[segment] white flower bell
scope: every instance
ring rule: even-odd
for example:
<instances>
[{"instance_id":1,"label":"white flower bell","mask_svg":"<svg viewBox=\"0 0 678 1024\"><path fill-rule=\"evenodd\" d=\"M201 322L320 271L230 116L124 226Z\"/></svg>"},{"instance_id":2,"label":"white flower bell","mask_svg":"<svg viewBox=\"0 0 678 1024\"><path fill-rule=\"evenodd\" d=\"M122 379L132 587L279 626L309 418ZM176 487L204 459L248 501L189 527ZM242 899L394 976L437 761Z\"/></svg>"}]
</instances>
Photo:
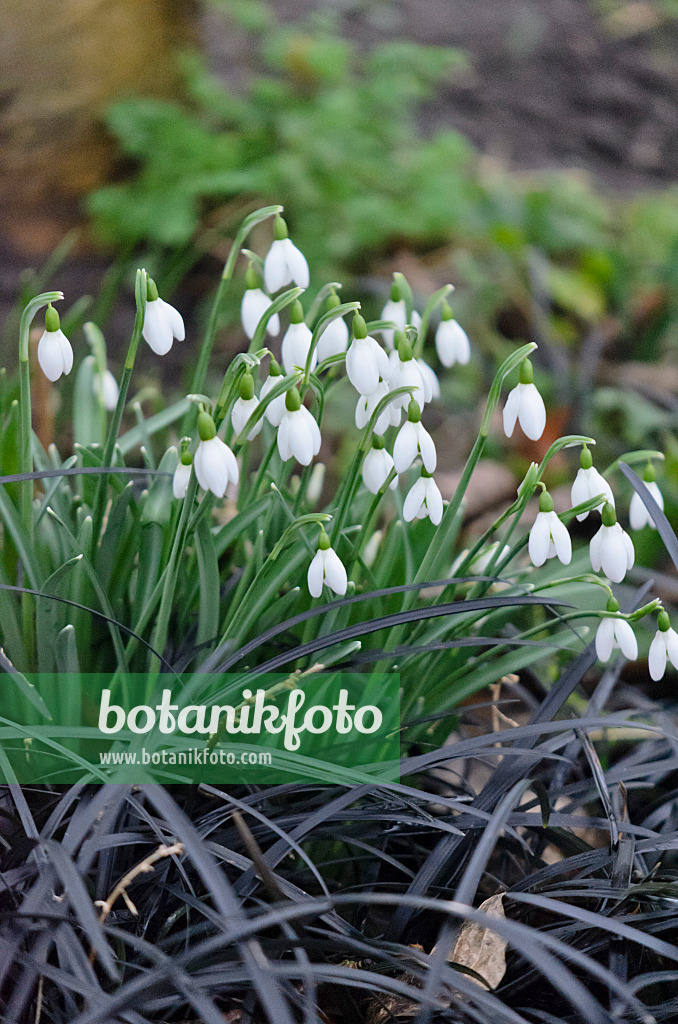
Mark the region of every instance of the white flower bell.
<instances>
[{"instance_id":1,"label":"white flower bell","mask_svg":"<svg viewBox=\"0 0 678 1024\"><path fill-rule=\"evenodd\" d=\"M433 440L421 423L421 410L416 401L412 400L409 404L407 421L401 428L395 440L393 452L393 461L397 474L405 472L412 464L417 455L421 455L425 470L430 474L435 471L437 460L436 450Z\"/></svg>"},{"instance_id":2,"label":"white flower bell","mask_svg":"<svg viewBox=\"0 0 678 1024\"><path fill-rule=\"evenodd\" d=\"M192 465L193 459L185 439L182 443L182 448L179 462L175 470L173 477L173 492L175 499L183 499L186 495L187 490L192 471Z\"/></svg>"},{"instance_id":3,"label":"white flower bell","mask_svg":"<svg viewBox=\"0 0 678 1024\"><path fill-rule=\"evenodd\" d=\"M544 432L546 421L546 413L544 403L541 396L533 382L533 369L530 361L526 359L521 363L519 383L510 393L503 411L503 423L506 436L511 438L517 420L525 435L533 441L539 440Z\"/></svg>"},{"instance_id":4,"label":"white flower bell","mask_svg":"<svg viewBox=\"0 0 678 1024\"><path fill-rule=\"evenodd\" d=\"M441 320L435 333L435 347L441 363L446 367L451 367L457 363L464 365L470 361L470 343L466 333L453 316L452 310L446 301L442 303Z\"/></svg>"},{"instance_id":5,"label":"white flower bell","mask_svg":"<svg viewBox=\"0 0 678 1024\"><path fill-rule=\"evenodd\" d=\"M604 478L593 466L592 457L588 448L585 444L580 453L580 468L571 489L571 498L572 506L576 506L599 495L604 496L596 510L601 512L606 500L615 508L615 500L610 485ZM586 519L589 513L585 512L577 515L577 520L582 521Z\"/></svg>"},{"instance_id":6,"label":"white flower bell","mask_svg":"<svg viewBox=\"0 0 678 1024\"><path fill-rule=\"evenodd\" d=\"M241 321L246 334L250 340L254 337L259 322L272 304L271 298L261 289L259 276L251 264L246 273L246 286L241 305ZM276 337L280 330L280 322L278 314L273 314L266 323L266 332L269 336Z\"/></svg>"},{"instance_id":7,"label":"white flower bell","mask_svg":"<svg viewBox=\"0 0 678 1024\"><path fill-rule=\"evenodd\" d=\"M530 558L533 564L538 567L544 564L546 560L557 556L562 564L568 565L572 557L572 548L571 541L567 528L554 511L552 498L545 489L539 497L539 511L530 532L528 547Z\"/></svg>"},{"instance_id":8,"label":"white flower bell","mask_svg":"<svg viewBox=\"0 0 678 1024\"><path fill-rule=\"evenodd\" d=\"M58 311L49 303L45 315L45 329L38 343L37 356L39 364L44 374L51 382L55 382L63 375L70 373L73 365L73 352L70 343L60 328L60 321Z\"/></svg>"},{"instance_id":9,"label":"white flower bell","mask_svg":"<svg viewBox=\"0 0 678 1024\"><path fill-rule=\"evenodd\" d=\"M410 394L404 393L394 399L393 405L396 409L407 408L411 399L415 400L422 410L427 402L427 388L418 362L413 357L411 344L399 330L395 334L396 342L396 348L389 359L390 378L389 383L391 391L404 387L410 388Z\"/></svg>"},{"instance_id":10,"label":"white flower bell","mask_svg":"<svg viewBox=\"0 0 678 1024\"><path fill-rule=\"evenodd\" d=\"M613 582L618 583L622 582L627 572L633 567L635 555L633 544L630 538L617 521L615 508L609 502L604 505L602 512L602 525L590 542L590 558L592 567L595 572L601 571Z\"/></svg>"},{"instance_id":11,"label":"white flower bell","mask_svg":"<svg viewBox=\"0 0 678 1024\"><path fill-rule=\"evenodd\" d=\"M334 592L339 596L345 595L348 583L346 569L336 553L331 547L329 538L323 528L320 534L317 551L310 564L307 577L309 592L313 598L320 598L324 583Z\"/></svg>"},{"instance_id":12,"label":"white flower bell","mask_svg":"<svg viewBox=\"0 0 678 1024\"><path fill-rule=\"evenodd\" d=\"M656 529L655 523L640 496L635 490L631 500L629 511L630 526L634 530L641 530L646 526ZM656 481L656 473L653 465L649 462L643 474L643 482L662 511L664 507L663 497Z\"/></svg>"},{"instance_id":13,"label":"white flower bell","mask_svg":"<svg viewBox=\"0 0 678 1024\"><path fill-rule=\"evenodd\" d=\"M307 261L303 254L289 239L286 223L281 216L277 214L274 226L275 238L265 259L264 266L264 279L267 290L272 294L292 283L301 288L307 288L309 283L309 270Z\"/></svg>"},{"instance_id":14,"label":"white flower bell","mask_svg":"<svg viewBox=\"0 0 678 1024\"><path fill-rule=\"evenodd\" d=\"M408 324L406 301L401 296L400 288L395 282L391 288L390 297L381 312L381 319L385 321L392 321L395 325L395 329L404 332ZM394 337L394 328L385 328L380 331L387 349L392 350L396 343ZM420 315L416 310L412 310L411 317L409 323L419 331L422 323Z\"/></svg>"},{"instance_id":15,"label":"white flower bell","mask_svg":"<svg viewBox=\"0 0 678 1024\"><path fill-rule=\"evenodd\" d=\"M244 373L241 379L239 396L234 404L231 415L231 421L236 437L238 437L246 425L250 417L258 407L259 401L254 394L254 379L250 373ZM252 441L261 430L263 425L263 418L259 418L248 434L246 439Z\"/></svg>"},{"instance_id":16,"label":"white flower bell","mask_svg":"<svg viewBox=\"0 0 678 1024\"><path fill-rule=\"evenodd\" d=\"M117 382L114 376L110 370L105 369L103 374L95 374L93 383L95 393L99 398L104 408L108 411L114 411L117 405L119 391Z\"/></svg>"},{"instance_id":17,"label":"white flower bell","mask_svg":"<svg viewBox=\"0 0 678 1024\"><path fill-rule=\"evenodd\" d=\"M387 381L380 380L376 390L368 396L360 396L357 403L355 413L355 422L358 429L364 429L369 422L375 410L383 398L389 394L389 386ZM374 433L382 436L391 425L398 426L401 418L401 409L393 410L394 401L387 404L377 418L374 427ZM393 419L394 411L397 418Z\"/></svg>"},{"instance_id":18,"label":"white flower bell","mask_svg":"<svg viewBox=\"0 0 678 1024\"><path fill-rule=\"evenodd\" d=\"M362 468L362 476L364 484L371 493L377 494L385 483L394 467L393 458L385 449L383 440L376 434L372 439L372 447L365 457ZM396 488L398 481L397 475L390 484L391 490Z\"/></svg>"},{"instance_id":19,"label":"white flower bell","mask_svg":"<svg viewBox=\"0 0 678 1024\"><path fill-rule=\"evenodd\" d=\"M663 608L659 613L657 622L658 628L650 646L648 661L648 666L651 678L655 681L659 681L664 675L668 658L675 669L678 670L678 634L671 626L668 614Z\"/></svg>"},{"instance_id":20,"label":"white flower bell","mask_svg":"<svg viewBox=\"0 0 678 1024\"><path fill-rule=\"evenodd\" d=\"M283 376L281 368L275 359L271 357L269 368L269 374L262 385L260 392L260 402L264 400L272 389L283 380ZM277 428L285 412L285 395L283 394L273 399L266 407L264 415L271 425Z\"/></svg>"},{"instance_id":21,"label":"white flower bell","mask_svg":"<svg viewBox=\"0 0 678 1024\"><path fill-rule=\"evenodd\" d=\"M435 372L423 358L417 358L416 363L421 375L424 392L424 397L427 404L435 399L439 398L441 393L439 380Z\"/></svg>"},{"instance_id":22,"label":"white flower bell","mask_svg":"<svg viewBox=\"0 0 678 1024\"><path fill-rule=\"evenodd\" d=\"M406 496L403 507L403 518L407 522L428 517L433 524L437 525L441 522L443 514L443 503L440 491L431 475L426 470L422 468L421 476L414 484Z\"/></svg>"},{"instance_id":23,"label":"white flower bell","mask_svg":"<svg viewBox=\"0 0 678 1024\"><path fill-rule=\"evenodd\" d=\"M154 281L149 277L147 281L147 298L142 335L156 355L165 355L171 350L174 339L182 342L185 337L184 322L179 312L170 304L159 298L157 288Z\"/></svg>"},{"instance_id":24,"label":"white flower bell","mask_svg":"<svg viewBox=\"0 0 678 1024\"><path fill-rule=\"evenodd\" d=\"M601 621L596 634L595 645L598 658L603 662L607 662L611 656L614 649L620 649L622 653L628 660L633 661L638 657L638 647L636 638L630 623L625 619L609 617L605 617ZM614 613L619 612L619 604L613 596L607 602L606 611Z\"/></svg>"},{"instance_id":25,"label":"white flower bell","mask_svg":"<svg viewBox=\"0 0 678 1024\"><path fill-rule=\"evenodd\" d=\"M299 393L296 387L292 387L285 395L285 402L286 410L278 427L277 440L278 448L281 459L285 461L293 457L302 465L307 466L318 453L321 445L321 435L317 422L309 411L302 405Z\"/></svg>"},{"instance_id":26,"label":"white flower bell","mask_svg":"<svg viewBox=\"0 0 678 1024\"><path fill-rule=\"evenodd\" d=\"M217 497L223 497L230 482L237 485L239 477L238 465L232 450L217 436L214 421L210 414L202 411L197 419L200 439L194 460L195 471L198 482L203 490L210 491Z\"/></svg>"},{"instance_id":27,"label":"white flower bell","mask_svg":"<svg viewBox=\"0 0 678 1024\"><path fill-rule=\"evenodd\" d=\"M304 370L312 340L312 332L304 321L303 310L300 301L296 300L292 304L290 315L290 324L283 338L281 351L282 361L286 374L290 374L296 370ZM311 358L311 371L316 368L317 360L317 348Z\"/></svg>"},{"instance_id":28,"label":"white flower bell","mask_svg":"<svg viewBox=\"0 0 678 1024\"><path fill-rule=\"evenodd\" d=\"M344 354L348 349L349 333L348 327L342 317L337 317L327 325L320 336L317 348L317 360L322 361L333 356ZM327 308L328 312L340 305L341 301L334 290L332 291L327 301Z\"/></svg>"},{"instance_id":29,"label":"white flower bell","mask_svg":"<svg viewBox=\"0 0 678 1024\"><path fill-rule=\"evenodd\" d=\"M362 395L370 395L378 389L380 379L388 379L388 358L385 352L375 339L367 335L365 320L360 314L355 314L353 321L353 330L354 338L346 354L346 371L352 386Z\"/></svg>"}]
</instances>

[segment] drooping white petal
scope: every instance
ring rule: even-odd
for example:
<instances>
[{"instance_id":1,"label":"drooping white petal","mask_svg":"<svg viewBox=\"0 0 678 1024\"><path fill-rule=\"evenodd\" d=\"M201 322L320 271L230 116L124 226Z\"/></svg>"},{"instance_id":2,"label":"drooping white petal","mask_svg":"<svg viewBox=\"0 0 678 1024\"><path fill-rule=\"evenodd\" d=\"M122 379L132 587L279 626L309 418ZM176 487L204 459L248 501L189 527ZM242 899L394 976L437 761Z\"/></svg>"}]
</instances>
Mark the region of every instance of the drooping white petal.
<instances>
[{"instance_id":1,"label":"drooping white petal","mask_svg":"<svg viewBox=\"0 0 678 1024\"><path fill-rule=\"evenodd\" d=\"M281 352L284 369L287 374L291 373L296 369L305 369L307 359L312 337L311 329L302 321L301 323L291 323L283 339ZM315 368L317 361L317 349L313 354L311 361L311 371Z\"/></svg>"},{"instance_id":2,"label":"drooping white petal","mask_svg":"<svg viewBox=\"0 0 678 1024\"><path fill-rule=\"evenodd\" d=\"M247 335L251 340L262 317L271 304L271 299L259 288L245 290L241 306L241 321ZM278 336L280 329L280 322L278 314L274 314L267 323L266 332L271 336Z\"/></svg>"},{"instance_id":3,"label":"drooping white petal","mask_svg":"<svg viewBox=\"0 0 678 1024\"><path fill-rule=\"evenodd\" d=\"M417 424L407 421L401 428L395 440L393 452L393 460L396 471L399 474L404 473L412 464L418 453L418 437Z\"/></svg>"},{"instance_id":4,"label":"drooping white petal","mask_svg":"<svg viewBox=\"0 0 678 1024\"><path fill-rule=\"evenodd\" d=\"M291 282L291 276L287 261L287 249L285 245L286 239L275 239L271 245L264 262L264 281L268 292L272 294Z\"/></svg>"},{"instance_id":5,"label":"drooping white petal","mask_svg":"<svg viewBox=\"0 0 678 1024\"><path fill-rule=\"evenodd\" d=\"M651 523L650 516L639 494L634 492L631 499L629 510L629 517L630 525L633 530L640 530Z\"/></svg>"},{"instance_id":6,"label":"drooping white petal","mask_svg":"<svg viewBox=\"0 0 678 1024\"><path fill-rule=\"evenodd\" d=\"M435 525L439 525L442 519L443 511L443 505L442 496L438 487L433 479L429 478L426 482L426 495L425 500L429 515L430 521Z\"/></svg>"},{"instance_id":7,"label":"drooping white petal","mask_svg":"<svg viewBox=\"0 0 678 1024\"><path fill-rule=\"evenodd\" d=\"M103 406L108 411L113 411L116 407L119 393L116 379L110 370L106 369L102 375L97 374L95 377L95 387L96 393L100 395Z\"/></svg>"},{"instance_id":8,"label":"drooping white petal","mask_svg":"<svg viewBox=\"0 0 678 1024\"><path fill-rule=\"evenodd\" d=\"M218 497L224 496L229 480L229 468L221 450L221 446L226 447L217 436L207 441L200 441L194 460L195 469L198 482L204 491L210 491Z\"/></svg>"},{"instance_id":9,"label":"drooping white petal","mask_svg":"<svg viewBox=\"0 0 678 1024\"><path fill-rule=\"evenodd\" d=\"M37 355L39 364L46 377L52 382L58 380L62 374L67 374L72 366L73 358L71 346L62 331L58 329L57 331L44 331L38 344ZM66 358L69 352L71 357Z\"/></svg>"},{"instance_id":10,"label":"drooping white petal","mask_svg":"<svg viewBox=\"0 0 678 1024\"><path fill-rule=\"evenodd\" d=\"M528 548L531 561L536 567L540 567L547 560L549 552L549 545L551 541L551 534L550 513L539 512L531 529L529 537Z\"/></svg>"},{"instance_id":11,"label":"drooping white petal","mask_svg":"<svg viewBox=\"0 0 678 1024\"><path fill-rule=\"evenodd\" d=\"M522 385L518 384L509 394L503 412L503 424L505 435L509 438L512 436L519 413L521 393L519 389Z\"/></svg>"},{"instance_id":12,"label":"drooping white petal","mask_svg":"<svg viewBox=\"0 0 678 1024\"><path fill-rule=\"evenodd\" d=\"M602 527L603 533L600 546L600 553L602 569L606 576L612 581L618 583L622 582L626 574L627 568L627 550L624 538L625 534L618 522L611 527Z\"/></svg>"},{"instance_id":13,"label":"drooping white petal","mask_svg":"<svg viewBox=\"0 0 678 1024\"><path fill-rule=\"evenodd\" d=\"M451 367L457 362L463 365L468 363L470 359L470 346L468 337L463 329L455 319L441 320L436 331L435 340L436 351L442 364L447 367Z\"/></svg>"},{"instance_id":14,"label":"drooping white petal","mask_svg":"<svg viewBox=\"0 0 678 1024\"><path fill-rule=\"evenodd\" d=\"M394 405L406 409L411 399L415 400L422 411L426 403L425 392L420 368L413 358L402 363L399 359L391 378L391 389L406 387L410 388L410 393L405 393L394 401Z\"/></svg>"},{"instance_id":15,"label":"drooping white petal","mask_svg":"<svg viewBox=\"0 0 678 1024\"><path fill-rule=\"evenodd\" d=\"M266 408L264 415L272 426L278 427L286 410L285 401L285 396L284 394L274 399ZM283 377L279 375L277 376L268 376L261 387L260 396L261 402L277 384L282 382Z\"/></svg>"},{"instance_id":16,"label":"drooping white petal","mask_svg":"<svg viewBox=\"0 0 678 1024\"><path fill-rule=\"evenodd\" d=\"M306 289L309 284L309 269L307 261L302 252L288 239L284 240L286 244L285 249L285 256L290 280L298 287Z\"/></svg>"},{"instance_id":17,"label":"drooping white petal","mask_svg":"<svg viewBox=\"0 0 678 1024\"><path fill-rule=\"evenodd\" d=\"M438 378L434 371L422 357L417 360L417 365L420 371L424 388L425 398L426 403L430 403L431 401L440 397L440 386Z\"/></svg>"},{"instance_id":18,"label":"drooping white petal","mask_svg":"<svg viewBox=\"0 0 678 1024\"><path fill-rule=\"evenodd\" d=\"M173 333L174 338L179 341L185 340L185 327L183 319L181 315L176 308L162 299L156 300L161 303L161 307Z\"/></svg>"},{"instance_id":19,"label":"drooping white petal","mask_svg":"<svg viewBox=\"0 0 678 1024\"><path fill-rule=\"evenodd\" d=\"M377 389L379 382L379 369L375 358L368 344L366 339L359 339L355 338L352 342L346 355L346 372L353 387L362 395L370 395Z\"/></svg>"},{"instance_id":20,"label":"drooping white petal","mask_svg":"<svg viewBox=\"0 0 678 1024\"><path fill-rule=\"evenodd\" d=\"M292 420L292 413L286 410L282 416L278 427L277 436L277 442L279 454L282 461L286 461L293 456L290 445L290 427Z\"/></svg>"},{"instance_id":21,"label":"drooping white petal","mask_svg":"<svg viewBox=\"0 0 678 1024\"><path fill-rule=\"evenodd\" d=\"M590 471L580 468L572 485L571 492L571 504L574 507L586 501L591 497L590 492L590 479L588 475ZM583 521L588 517L589 513L585 512L577 515L577 521Z\"/></svg>"},{"instance_id":22,"label":"drooping white petal","mask_svg":"<svg viewBox=\"0 0 678 1024\"><path fill-rule=\"evenodd\" d=\"M395 323L397 329L404 330L406 323L406 302L402 299L396 301L389 299L383 308L381 314L381 320L389 320ZM394 346L394 329L390 328L385 328L381 332L385 344L390 351Z\"/></svg>"},{"instance_id":23,"label":"drooping white petal","mask_svg":"<svg viewBox=\"0 0 678 1024\"><path fill-rule=\"evenodd\" d=\"M614 620L615 639L624 656L631 661L637 660L638 655L638 647L636 638L632 628L628 621L620 619Z\"/></svg>"},{"instance_id":24,"label":"drooping white petal","mask_svg":"<svg viewBox=\"0 0 678 1024\"><path fill-rule=\"evenodd\" d=\"M593 537L590 542L590 558L592 569L596 572L600 571L602 565L601 556L601 550L603 531L605 527L601 526Z\"/></svg>"},{"instance_id":25,"label":"drooping white petal","mask_svg":"<svg viewBox=\"0 0 678 1024\"><path fill-rule=\"evenodd\" d=\"M550 529L556 555L563 565L567 565L571 562L572 554L572 547L570 535L564 523L558 517L554 511L548 514L550 518Z\"/></svg>"},{"instance_id":26,"label":"drooping white petal","mask_svg":"<svg viewBox=\"0 0 678 1024\"><path fill-rule=\"evenodd\" d=\"M363 429L368 423L379 402L389 393L389 387L387 381L381 380L376 389L370 396L360 396L356 405L355 418L356 427ZM374 428L374 433L380 436L384 434L391 423L390 405L387 405L377 418Z\"/></svg>"},{"instance_id":27,"label":"drooping white petal","mask_svg":"<svg viewBox=\"0 0 678 1024\"><path fill-rule=\"evenodd\" d=\"M61 330L60 329L55 333L61 350L63 366L63 371L64 375L68 375L72 369L73 363L73 351L70 343Z\"/></svg>"},{"instance_id":28,"label":"drooping white petal","mask_svg":"<svg viewBox=\"0 0 678 1024\"><path fill-rule=\"evenodd\" d=\"M635 559L635 551L632 540L626 532L622 530L622 534L627 558L626 566L627 570L631 570L633 567Z\"/></svg>"},{"instance_id":29,"label":"drooping white petal","mask_svg":"<svg viewBox=\"0 0 678 1024\"><path fill-rule=\"evenodd\" d=\"M318 361L322 361L333 356L345 353L348 346L349 333L348 328L343 318L339 317L329 323L321 335L316 349Z\"/></svg>"},{"instance_id":30,"label":"drooping white petal","mask_svg":"<svg viewBox=\"0 0 678 1024\"><path fill-rule=\"evenodd\" d=\"M365 485L371 493L376 494L385 482L389 475L393 466L393 460L390 454L384 449L376 449L372 448L367 454L364 460L362 470L362 477Z\"/></svg>"},{"instance_id":31,"label":"drooping white petal","mask_svg":"<svg viewBox=\"0 0 678 1024\"><path fill-rule=\"evenodd\" d=\"M414 520L418 515L427 496L427 479L420 477L416 482L415 482L406 496L403 507L403 517L406 522Z\"/></svg>"},{"instance_id":32,"label":"drooping white petal","mask_svg":"<svg viewBox=\"0 0 678 1024\"><path fill-rule=\"evenodd\" d=\"M163 300L159 298L146 303L144 322L142 333L144 338L155 353L159 355L165 355L171 349L175 335L174 330L180 326L174 315L177 311ZM180 316L181 326L180 332L182 340L184 336L183 327L183 321Z\"/></svg>"},{"instance_id":33,"label":"drooping white petal","mask_svg":"<svg viewBox=\"0 0 678 1024\"><path fill-rule=\"evenodd\" d=\"M324 577L324 561L322 557L323 552L319 549L314 556L308 569L307 580L309 591L313 598L321 597Z\"/></svg>"},{"instance_id":34,"label":"drooping white petal","mask_svg":"<svg viewBox=\"0 0 678 1024\"><path fill-rule=\"evenodd\" d=\"M614 645L614 619L607 617L602 619L596 633L595 643L597 655L601 662L606 662L610 659Z\"/></svg>"},{"instance_id":35,"label":"drooping white petal","mask_svg":"<svg viewBox=\"0 0 678 1024\"><path fill-rule=\"evenodd\" d=\"M672 627L664 633L665 646L670 660L674 668L678 671L678 635Z\"/></svg>"},{"instance_id":36,"label":"drooping white petal","mask_svg":"<svg viewBox=\"0 0 678 1024\"><path fill-rule=\"evenodd\" d=\"M323 552L324 556L324 569L325 581L330 588L339 596L345 595L347 588L347 575L345 567L334 550L330 548Z\"/></svg>"},{"instance_id":37,"label":"drooping white petal","mask_svg":"<svg viewBox=\"0 0 678 1024\"><path fill-rule=\"evenodd\" d=\"M430 435L421 423L416 424L417 430L417 440L419 449L425 469L430 473L434 473L437 462L437 457L435 445Z\"/></svg>"},{"instance_id":38,"label":"drooping white petal","mask_svg":"<svg viewBox=\"0 0 678 1024\"><path fill-rule=\"evenodd\" d=\"M173 494L176 499L182 499L185 497L192 470L192 465L185 465L180 462L177 466L173 476Z\"/></svg>"},{"instance_id":39,"label":"drooping white petal","mask_svg":"<svg viewBox=\"0 0 678 1024\"><path fill-rule=\"evenodd\" d=\"M289 430L289 444L291 452L297 461L302 465L306 466L310 464L313 458L313 450L314 446L313 435L309 429L304 417L299 415L301 408L291 415Z\"/></svg>"},{"instance_id":40,"label":"drooping white petal","mask_svg":"<svg viewBox=\"0 0 678 1024\"><path fill-rule=\"evenodd\" d=\"M259 404L258 398L254 397L250 399L244 399L241 397L235 401L232 412L231 420L236 436L239 435L244 428L248 420ZM260 418L255 424L248 434L246 439L251 440L261 431L263 424L263 419Z\"/></svg>"},{"instance_id":41,"label":"drooping white petal","mask_svg":"<svg viewBox=\"0 0 678 1024\"><path fill-rule=\"evenodd\" d=\"M667 657L667 646L662 632L658 630L655 634L650 646L648 658L648 666L651 678L655 681L662 679L665 673Z\"/></svg>"},{"instance_id":42,"label":"drooping white petal","mask_svg":"<svg viewBox=\"0 0 678 1024\"><path fill-rule=\"evenodd\" d=\"M309 410L302 406L299 411L299 419L303 421L305 429L311 437L312 449L313 456L317 455L320 449L321 443L321 433L317 422Z\"/></svg>"},{"instance_id":43,"label":"drooping white petal","mask_svg":"<svg viewBox=\"0 0 678 1024\"><path fill-rule=\"evenodd\" d=\"M546 409L542 398L534 383L520 384L517 386L522 389L518 416L521 427L526 436L533 441L539 440L544 432L546 421Z\"/></svg>"}]
</instances>

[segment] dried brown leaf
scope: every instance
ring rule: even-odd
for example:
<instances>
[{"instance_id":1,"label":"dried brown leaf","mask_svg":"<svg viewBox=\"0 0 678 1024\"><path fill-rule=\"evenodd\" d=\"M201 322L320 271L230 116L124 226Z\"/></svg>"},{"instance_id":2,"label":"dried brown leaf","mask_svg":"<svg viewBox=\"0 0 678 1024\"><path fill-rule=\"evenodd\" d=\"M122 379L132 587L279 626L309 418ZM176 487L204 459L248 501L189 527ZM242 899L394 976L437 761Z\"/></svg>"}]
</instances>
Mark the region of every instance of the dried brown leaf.
<instances>
[{"instance_id":1,"label":"dried brown leaf","mask_svg":"<svg viewBox=\"0 0 678 1024\"><path fill-rule=\"evenodd\" d=\"M489 989L495 989L503 979L506 969L506 943L497 932L479 922L465 921L461 929L450 958L451 963L468 968L484 979ZM489 917L504 918L503 894L496 894L483 902L478 909ZM480 982L473 978L479 985Z\"/></svg>"}]
</instances>

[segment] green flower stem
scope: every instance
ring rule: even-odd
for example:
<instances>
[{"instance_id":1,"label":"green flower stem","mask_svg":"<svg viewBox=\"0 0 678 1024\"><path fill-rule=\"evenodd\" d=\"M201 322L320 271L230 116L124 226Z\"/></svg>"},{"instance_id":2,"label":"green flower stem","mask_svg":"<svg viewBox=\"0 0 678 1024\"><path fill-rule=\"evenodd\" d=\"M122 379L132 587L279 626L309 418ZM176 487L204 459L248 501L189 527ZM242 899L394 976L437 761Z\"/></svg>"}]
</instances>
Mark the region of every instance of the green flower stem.
<instances>
[{"instance_id":1,"label":"green flower stem","mask_svg":"<svg viewBox=\"0 0 678 1024\"><path fill-rule=\"evenodd\" d=\"M145 270L139 269L136 274L135 290L136 313L133 329L121 379L117 403L109 424L102 457L102 465L108 468L111 464L126 402L135 360L143 328L146 304L148 277ZM105 510L108 479L107 474L100 474L93 504L93 522L91 560L94 565L94 557L98 546Z\"/></svg>"},{"instance_id":2,"label":"green flower stem","mask_svg":"<svg viewBox=\"0 0 678 1024\"><path fill-rule=\"evenodd\" d=\"M342 284L338 282L329 282L320 288L312 302L304 319L307 326L311 326L327 298L335 291L340 291L342 288Z\"/></svg>"},{"instance_id":3,"label":"green flower stem","mask_svg":"<svg viewBox=\"0 0 678 1024\"><path fill-rule=\"evenodd\" d=\"M30 376L29 345L30 330L32 322L39 309L51 303L63 300L63 293L59 291L40 293L28 302L21 316L19 338L20 431L20 472L27 474L33 472L32 441L32 410ZM34 603L31 595L22 594L22 614L23 634L28 666L32 664L35 645ZM21 482L20 497L20 516L28 542L33 536L33 500L34 482L29 479Z\"/></svg>"},{"instance_id":4,"label":"green flower stem","mask_svg":"<svg viewBox=\"0 0 678 1024\"><path fill-rule=\"evenodd\" d=\"M606 480L614 471L618 471L618 463L622 462L629 465L633 465L654 460L664 461L665 457L664 453L654 450L640 450L632 452L626 453L620 456L612 462L602 474Z\"/></svg>"}]
</instances>

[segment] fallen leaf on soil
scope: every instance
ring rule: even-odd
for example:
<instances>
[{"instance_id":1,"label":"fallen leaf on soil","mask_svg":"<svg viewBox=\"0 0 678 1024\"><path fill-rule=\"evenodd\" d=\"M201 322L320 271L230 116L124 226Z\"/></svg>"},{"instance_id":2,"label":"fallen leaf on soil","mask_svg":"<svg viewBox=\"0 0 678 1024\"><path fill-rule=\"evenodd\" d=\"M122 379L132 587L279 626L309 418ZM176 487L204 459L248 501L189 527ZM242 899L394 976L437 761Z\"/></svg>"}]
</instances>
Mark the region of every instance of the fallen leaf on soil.
<instances>
[{"instance_id":1,"label":"fallen leaf on soil","mask_svg":"<svg viewBox=\"0 0 678 1024\"><path fill-rule=\"evenodd\" d=\"M450 962L470 969L483 978L489 989L495 989L503 979L506 969L506 942L492 929L474 921L466 921L462 927L450 958ZM496 894L483 902L478 909L489 917L504 918L503 894ZM481 983L471 976L476 983Z\"/></svg>"}]
</instances>

